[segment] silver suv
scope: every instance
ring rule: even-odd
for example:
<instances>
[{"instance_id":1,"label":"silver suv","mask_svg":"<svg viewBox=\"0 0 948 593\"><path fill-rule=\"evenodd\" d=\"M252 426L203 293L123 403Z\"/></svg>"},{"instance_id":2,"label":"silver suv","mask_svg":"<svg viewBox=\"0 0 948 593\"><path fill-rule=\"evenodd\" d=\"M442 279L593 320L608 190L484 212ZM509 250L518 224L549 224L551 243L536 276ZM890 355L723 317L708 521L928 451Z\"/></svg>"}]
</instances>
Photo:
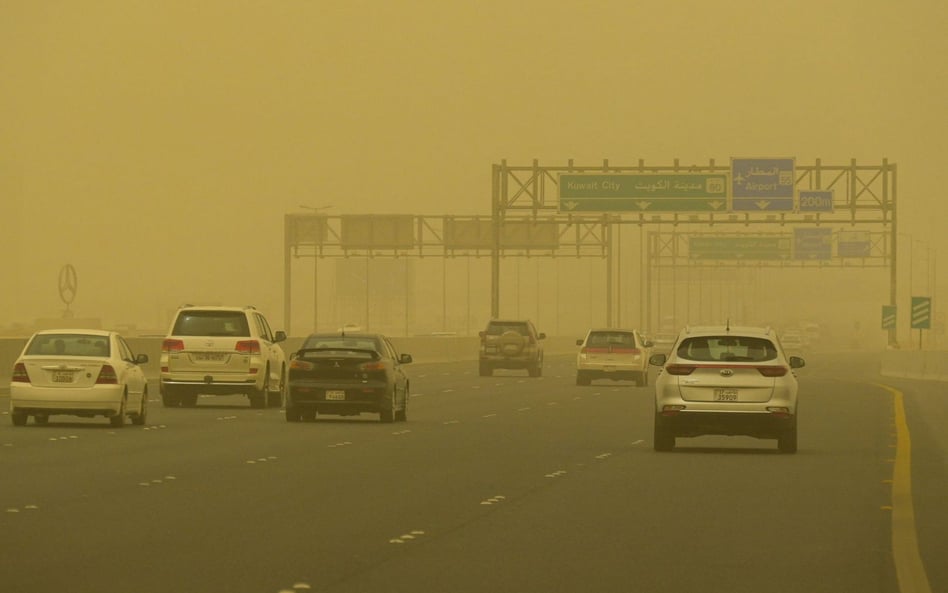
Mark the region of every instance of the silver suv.
<instances>
[{"instance_id":1,"label":"silver suv","mask_svg":"<svg viewBox=\"0 0 948 593\"><path fill-rule=\"evenodd\" d=\"M541 377L544 355L542 341L546 337L545 333L537 331L533 323L528 320L490 320L485 330L479 332L480 341L479 356L479 376L492 376L494 369L526 369L531 377Z\"/></svg>"},{"instance_id":2,"label":"silver suv","mask_svg":"<svg viewBox=\"0 0 948 593\"><path fill-rule=\"evenodd\" d=\"M794 370L804 366L805 362L800 356L787 356L773 330L761 327L735 327L721 326L685 328L679 335L669 354L653 354L649 360L650 364L664 367L655 382L654 447L657 452L674 449L677 437L693 437L703 435L745 435L763 439L777 439L779 452L792 453L797 451L798 385Z\"/></svg>"},{"instance_id":3,"label":"silver suv","mask_svg":"<svg viewBox=\"0 0 948 593\"><path fill-rule=\"evenodd\" d=\"M243 394L248 397L252 408L279 407L283 404L287 373L286 356L279 343L287 339L284 331L272 332L264 315L252 307L202 306L186 305L178 310L166 337L163 341L160 359L160 392L164 406L196 406L198 394Z\"/></svg>"}]
</instances>

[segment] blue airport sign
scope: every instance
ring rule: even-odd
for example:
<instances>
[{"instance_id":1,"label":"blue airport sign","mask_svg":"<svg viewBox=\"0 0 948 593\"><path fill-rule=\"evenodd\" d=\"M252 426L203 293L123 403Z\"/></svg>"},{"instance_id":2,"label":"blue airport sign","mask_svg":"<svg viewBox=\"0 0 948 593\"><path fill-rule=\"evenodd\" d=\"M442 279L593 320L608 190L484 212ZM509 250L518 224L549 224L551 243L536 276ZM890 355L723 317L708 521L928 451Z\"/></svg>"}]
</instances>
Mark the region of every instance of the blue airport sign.
<instances>
[{"instance_id":1,"label":"blue airport sign","mask_svg":"<svg viewBox=\"0 0 948 593\"><path fill-rule=\"evenodd\" d=\"M731 158L732 211L794 211L795 163L794 158Z\"/></svg>"}]
</instances>

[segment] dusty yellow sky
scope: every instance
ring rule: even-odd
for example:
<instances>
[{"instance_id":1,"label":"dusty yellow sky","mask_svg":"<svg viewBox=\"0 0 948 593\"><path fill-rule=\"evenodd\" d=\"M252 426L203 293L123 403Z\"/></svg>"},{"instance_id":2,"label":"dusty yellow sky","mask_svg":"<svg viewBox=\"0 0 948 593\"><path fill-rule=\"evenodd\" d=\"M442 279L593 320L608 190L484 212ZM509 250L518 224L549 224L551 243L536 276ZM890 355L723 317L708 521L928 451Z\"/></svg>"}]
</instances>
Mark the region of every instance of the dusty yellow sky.
<instances>
[{"instance_id":1,"label":"dusty yellow sky","mask_svg":"<svg viewBox=\"0 0 948 593\"><path fill-rule=\"evenodd\" d=\"M894 3L877 0L807 0L783 3L737 0L728 3L607 0L597 2L289 1L0 0L0 241L8 280L0 298L0 325L60 312L55 275L67 261L79 269L84 288L77 306L115 322L147 323L187 299L255 302L281 316L283 214L307 205L333 205L332 213L487 214L491 163L575 162L652 163L726 161L733 156L793 156L798 163L866 161L898 163L900 219L905 231L948 252L940 227L947 213L948 106L948 4L935 0ZM234 282L253 269L258 282ZM113 282L116 270L131 281Z\"/></svg>"}]
</instances>

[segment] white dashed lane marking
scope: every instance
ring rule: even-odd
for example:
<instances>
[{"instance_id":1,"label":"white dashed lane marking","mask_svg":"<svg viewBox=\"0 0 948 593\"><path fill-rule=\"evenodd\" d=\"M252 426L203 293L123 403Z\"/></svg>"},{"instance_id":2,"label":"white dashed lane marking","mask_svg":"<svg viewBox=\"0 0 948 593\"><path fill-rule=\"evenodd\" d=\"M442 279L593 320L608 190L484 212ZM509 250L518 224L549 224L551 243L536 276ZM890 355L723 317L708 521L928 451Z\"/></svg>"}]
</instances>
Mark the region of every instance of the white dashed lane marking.
<instances>
[{"instance_id":1,"label":"white dashed lane marking","mask_svg":"<svg viewBox=\"0 0 948 593\"><path fill-rule=\"evenodd\" d=\"M505 496L501 495L497 495L490 498L484 500L479 503L482 505L492 505L501 502L505 500Z\"/></svg>"},{"instance_id":2,"label":"white dashed lane marking","mask_svg":"<svg viewBox=\"0 0 948 593\"><path fill-rule=\"evenodd\" d=\"M421 530L413 530L411 532L389 540L389 543L394 544L403 544L416 539L420 536L424 535L426 533Z\"/></svg>"}]
</instances>

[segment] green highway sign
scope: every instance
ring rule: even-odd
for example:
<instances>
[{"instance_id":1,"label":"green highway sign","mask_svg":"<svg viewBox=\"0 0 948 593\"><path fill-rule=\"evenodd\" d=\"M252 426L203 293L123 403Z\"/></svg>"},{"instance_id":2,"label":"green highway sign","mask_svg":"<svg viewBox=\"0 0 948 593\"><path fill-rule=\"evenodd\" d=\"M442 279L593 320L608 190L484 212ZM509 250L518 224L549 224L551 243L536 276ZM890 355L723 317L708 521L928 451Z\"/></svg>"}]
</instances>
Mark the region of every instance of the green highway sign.
<instances>
[{"instance_id":1,"label":"green highway sign","mask_svg":"<svg viewBox=\"0 0 948 593\"><path fill-rule=\"evenodd\" d=\"M773 260L790 259L791 255L792 239L788 236L736 236L714 237L693 236L688 238L688 258L694 259L745 260Z\"/></svg>"},{"instance_id":2,"label":"green highway sign","mask_svg":"<svg viewBox=\"0 0 948 593\"><path fill-rule=\"evenodd\" d=\"M931 297L911 296L911 321L910 325L911 329L931 329Z\"/></svg>"},{"instance_id":3,"label":"green highway sign","mask_svg":"<svg viewBox=\"0 0 948 593\"><path fill-rule=\"evenodd\" d=\"M724 173L661 173L567 174L559 175L559 211L566 213L607 212L726 212L728 208L728 176Z\"/></svg>"},{"instance_id":4,"label":"green highway sign","mask_svg":"<svg viewBox=\"0 0 948 593\"><path fill-rule=\"evenodd\" d=\"M882 305L882 318L881 329L887 330L896 329L896 316L897 310L895 305Z\"/></svg>"}]
</instances>

